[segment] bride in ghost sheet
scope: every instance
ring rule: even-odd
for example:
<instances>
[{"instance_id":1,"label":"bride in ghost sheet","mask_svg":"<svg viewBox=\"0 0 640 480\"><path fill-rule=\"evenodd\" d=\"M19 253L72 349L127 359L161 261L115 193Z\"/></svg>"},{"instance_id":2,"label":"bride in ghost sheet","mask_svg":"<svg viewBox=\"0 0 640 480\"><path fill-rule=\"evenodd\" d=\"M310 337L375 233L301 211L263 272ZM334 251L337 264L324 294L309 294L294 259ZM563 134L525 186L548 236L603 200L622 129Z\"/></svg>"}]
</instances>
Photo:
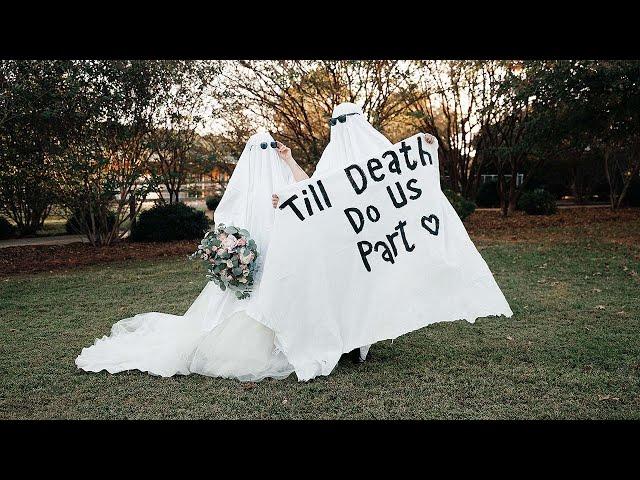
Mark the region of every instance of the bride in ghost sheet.
<instances>
[{"instance_id":1,"label":"bride in ghost sheet","mask_svg":"<svg viewBox=\"0 0 640 480\"><path fill-rule=\"evenodd\" d=\"M165 377L195 373L210 376L233 378L243 381L258 381L267 377L286 378L294 369L274 344L274 332L257 321L261 314L257 306L262 265L267 252L275 213L269 202L272 193L285 185L309 178L292 157L290 149L276 141L267 133L257 133L250 138L242 153L215 214L215 222L247 229L259 248L258 268L251 297L239 301L231 290L222 291L214 282L208 282L198 297L183 316L155 312L145 313L121 320L114 324L109 335L96 340L92 346L84 348L75 361L77 367L89 372L105 371L113 373L129 370L138 370Z\"/></svg>"}]
</instances>

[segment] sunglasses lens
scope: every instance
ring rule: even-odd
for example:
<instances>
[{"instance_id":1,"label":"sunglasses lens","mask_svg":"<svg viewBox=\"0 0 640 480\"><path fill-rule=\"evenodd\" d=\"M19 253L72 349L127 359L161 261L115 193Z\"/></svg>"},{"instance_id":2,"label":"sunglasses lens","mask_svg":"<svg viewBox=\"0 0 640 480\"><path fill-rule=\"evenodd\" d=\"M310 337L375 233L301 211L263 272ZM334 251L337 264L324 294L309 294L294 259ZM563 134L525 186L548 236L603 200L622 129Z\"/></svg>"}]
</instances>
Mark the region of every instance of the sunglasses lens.
<instances>
[{"instance_id":1,"label":"sunglasses lens","mask_svg":"<svg viewBox=\"0 0 640 480\"><path fill-rule=\"evenodd\" d=\"M274 142L270 142L272 143L270 144L272 148L275 148L273 149L277 148L277 142L273 141Z\"/></svg>"},{"instance_id":2,"label":"sunglasses lens","mask_svg":"<svg viewBox=\"0 0 640 480\"><path fill-rule=\"evenodd\" d=\"M336 123L336 119L333 118L329 120L329 124L332 126L335 126L337 122Z\"/></svg>"},{"instance_id":3,"label":"sunglasses lens","mask_svg":"<svg viewBox=\"0 0 640 480\"><path fill-rule=\"evenodd\" d=\"M342 115L338 117L338 119L340 122L341 123L345 123L346 121L346 115Z\"/></svg>"},{"instance_id":4,"label":"sunglasses lens","mask_svg":"<svg viewBox=\"0 0 640 480\"><path fill-rule=\"evenodd\" d=\"M267 148L267 144L266 142L262 142L260 145L260 146L262 149L266 149Z\"/></svg>"}]
</instances>

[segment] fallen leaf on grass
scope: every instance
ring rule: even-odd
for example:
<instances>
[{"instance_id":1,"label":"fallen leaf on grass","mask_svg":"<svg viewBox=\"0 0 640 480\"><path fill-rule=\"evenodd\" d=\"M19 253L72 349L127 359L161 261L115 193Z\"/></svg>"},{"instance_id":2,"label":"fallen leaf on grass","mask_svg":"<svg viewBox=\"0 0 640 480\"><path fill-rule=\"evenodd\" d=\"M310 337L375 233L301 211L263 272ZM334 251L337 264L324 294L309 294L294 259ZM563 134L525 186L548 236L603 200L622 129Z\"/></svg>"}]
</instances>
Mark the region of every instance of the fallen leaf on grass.
<instances>
[{"instance_id":1,"label":"fallen leaf on grass","mask_svg":"<svg viewBox=\"0 0 640 480\"><path fill-rule=\"evenodd\" d=\"M598 288L594 288L593 287L592 292L597 293L603 292L602 291L602 290Z\"/></svg>"},{"instance_id":2,"label":"fallen leaf on grass","mask_svg":"<svg viewBox=\"0 0 640 480\"><path fill-rule=\"evenodd\" d=\"M256 384L251 382L247 382L242 384L242 389L246 391L254 388L257 386Z\"/></svg>"},{"instance_id":3,"label":"fallen leaf on grass","mask_svg":"<svg viewBox=\"0 0 640 480\"><path fill-rule=\"evenodd\" d=\"M282 402L283 405L286 405L288 402L287 398L284 398Z\"/></svg>"},{"instance_id":4,"label":"fallen leaf on grass","mask_svg":"<svg viewBox=\"0 0 640 480\"><path fill-rule=\"evenodd\" d=\"M505 337L508 339L506 340L513 341L514 341L514 338L510 336Z\"/></svg>"},{"instance_id":5,"label":"fallen leaf on grass","mask_svg":"<svg viewBox=\"0 0 640 480\"><path fill-rule=\"evenodd\" d=\"M589 364L587 365L585 365L582 369L583 372L589 372L593 370L593 365Z\"/></svg>"},{"instance_id":6,"label":"fallen leaf on grass","mask_svg":"<svg viewBox=\"0 0 640 480\"><path fill-rule=\"evenodd\" d=\"M610 395L598 395L598 401L608 401L606 400L614 401L618 401L621 399L618 397L614 397Z\"/></svg>"},{"instance_id":7,"label":"fallen leaf on grass","mask_svg":"<svg viewBox=\"0 0 640 480\"><path fill-rule=\"evenodd\" d=\"M607 308L603 305L597 305L593 308L596 309L600 310L604 310Z\"/></svg>"}]
</instances>

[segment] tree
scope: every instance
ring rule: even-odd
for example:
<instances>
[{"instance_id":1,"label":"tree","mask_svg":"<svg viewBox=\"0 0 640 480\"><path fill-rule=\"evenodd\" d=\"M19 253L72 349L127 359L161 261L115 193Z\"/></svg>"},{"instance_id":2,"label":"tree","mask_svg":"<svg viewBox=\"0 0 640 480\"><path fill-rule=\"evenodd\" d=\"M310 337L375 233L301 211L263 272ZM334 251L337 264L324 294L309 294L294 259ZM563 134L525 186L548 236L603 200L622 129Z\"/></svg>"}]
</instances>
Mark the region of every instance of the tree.
<instances>
[{"instance_id":1,"label":"tree","mask_svg":"<svg viewBox=\"0 0 640 480\"><path fill-rule=\"evenodd\" d=\"M2 167L0 171L0 210L15 221L21 235L33 234L41 228L57 198L58 189L53 173L57 157L65 152L66 148L80 136L87 117L87 98L78 94L82 89L83 81L78 74L78 65L71 61L13 61L5 60L0 62L0 160Z\"/></svg>"},{"instance_id":2,"label":"tree","mask_svg":"<svg viewBox=\"0 0 640 480\"><path fill-rule=\"evenodd\" d=\"M163 185L168 194L168 204L178 203L181 190L189 174L201 172L209 163L209 155L203 154L198 129L204 126L206 119L207 107L215 98L216 92L214 87L219 69L218 63L202 61L173 61L165 63L164 90L154 119L155 127L150 133L149 146L153 153L150 164L150 171L158 185ZM161 188L155 188L162 202L166 201Z\"/></svg>"},{"instance_id":3,"label":"tree","mask_svg":"<svg viewBox=\"0 0 640 480\"><path fill-rule=\"evenodd\" d=\"M485 125L495 121L500 100L497 90L500 80L505 75L505 65L500 62L488 61L418 61L416 73L402 93L407 111L407 119L416 129L433 135L438 139L443 176L449 177L447 182L453 190L468 198L475 196L479 182L479 173L486 157L476 154L479 147L476 137L482 130Z\"/></svg>"},{"instance_id":4,"label":"tree","mask_svg":"<svg viewBox=\"0 0 640 480\"><path fill-rule=\"evenodd\" d=\"M556 145L556 151L578 159L579 169L595 153L601 157L605 176L609 187L611 207L615 209L622 206L630 184L640 171L640 62L634 61L580 61L528 62L526 75L537 80L531 83L534 87L536 111L545 115L536 114L541 118L537 145Z\"/></svg>"},{"instance_id":5,"label":"tree","mask_svg":"<svg viewBox=\"0 0 640 480\"><path fill-rule=\"evenodd\" d=\"M163 89L164 66L162 62L150 61L92 61L80 62L82 78L86 79L91 101L88 110L92 113L85 124L83 138L73 144L56 170L56 178L61 189L62 202L82 220L81 228L87 235L91 243L96 246L109 244L125 235L121 228L126 221L133 220L140 210L147 195L155 185L154 180L148 174L148 161L151 153L147 146L148 135L152 127L152 117ZM111 223L108 219L110 211L115 213L116 221Z\"/></svg>"},{"instance_id":6,"label":"tree","mask_svg":"<svg viewBox=\"0 0 640 480\"><path fill-rule=\"evenodd\" d=\"M595 71L593 76L588 77L588 96L596 98L590 102L591 112L601 120L601 127L598 131L599 146L603 152L605 173L609 187L611 209L617 209L623 205L630 186L640 173L640 61L599 61L590 65Z\"/></svg>"},{"instance_id":7,"label":"tree","mask_svg":"<svg viewBox=\"0 0 640 480\"><path fill-rule=\"evenodd\" d=\"M475 140L478 157L484 159L484 163L492 165L498 177L497 184L502 215L506 216L515 210L520 195L546 157L545 153L535 152L535 136L541 126L540 116L536 117L533 113L540 114L542 110L535 103L536 94L531 87L532 78L527 76L522 63L507 61L499 63L499 70L487 78L495 100L481 111L485 121L482 125ZM518 174L524 174L523 182L518 186Z\"/></svg>"},{"instance_id":8,"label":"tree","mask_svg":"<svg viewBox=\"0 0 640 480\"><path fill-rule=\"evenodd\" d=\"M291 147L294 155L303 167L309 170L313 169L329 139L330 130L327 123L335 106L342 102L356 102L362 105L363 112L374 127L383 131L404 109L403 99L396 94L410 75L410 63L397 61L328 61L244 61L229 65L223 74L227 87L234 93L228 98L227 114L232 116L234 111L239 111L254 118L257 124L277 131L280 139Z\"/></svg>"}]
</instances>

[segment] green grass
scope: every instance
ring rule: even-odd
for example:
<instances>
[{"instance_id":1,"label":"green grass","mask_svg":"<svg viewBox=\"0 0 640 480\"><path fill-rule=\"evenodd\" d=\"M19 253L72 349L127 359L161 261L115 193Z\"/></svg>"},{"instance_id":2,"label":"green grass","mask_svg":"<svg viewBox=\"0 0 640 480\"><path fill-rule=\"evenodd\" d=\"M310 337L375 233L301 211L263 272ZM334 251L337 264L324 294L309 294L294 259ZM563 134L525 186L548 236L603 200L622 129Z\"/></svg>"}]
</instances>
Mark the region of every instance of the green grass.
<instances>
[{"instance_id":1,"label":"green grass","mask_svg":"<svg viewBox=\"0 0 640 480\"><path fill-rule=\"evenodd\" d=\"M42 229L37 232L35 236L42 237L49 237L54 236L67 235L66 226L67 219L63 217L55 215L50 215L45 221Z\"/></svg>"},{"instance_id":2,"label":"green grass","mask_svg":"<svg viewBox=\"0 0 640 480\"><path fill-rule=\"evenodd\" d=\"M0 418L54 418L307 419L552 419L557 418L640 419L640 302L639 261L628 246L584 240L552 246L544 243L481 245L481 250L514 311L513 319L483 318L473 325L462 321L437 324L372 347L370 361L360 366L342 361L330 376L299 384L293 375L282 381L266 380L247 390L239 382L196 375L164 379L136 371L110 375L105 372L91 374L75 369L74 360L81 349L109 331L112 322L147 310L183 314L202 288L198 266L179 258L116 264L87 268L68 273L51 273L0 279L1 357Z\"/></svg>"}]
</instances>

